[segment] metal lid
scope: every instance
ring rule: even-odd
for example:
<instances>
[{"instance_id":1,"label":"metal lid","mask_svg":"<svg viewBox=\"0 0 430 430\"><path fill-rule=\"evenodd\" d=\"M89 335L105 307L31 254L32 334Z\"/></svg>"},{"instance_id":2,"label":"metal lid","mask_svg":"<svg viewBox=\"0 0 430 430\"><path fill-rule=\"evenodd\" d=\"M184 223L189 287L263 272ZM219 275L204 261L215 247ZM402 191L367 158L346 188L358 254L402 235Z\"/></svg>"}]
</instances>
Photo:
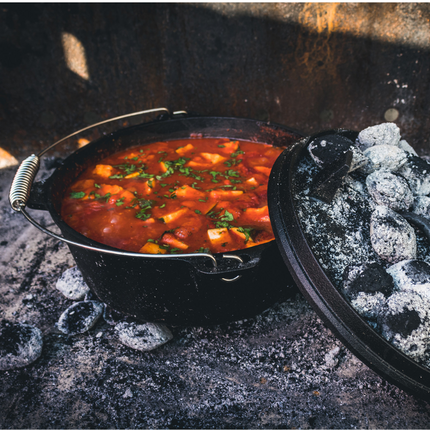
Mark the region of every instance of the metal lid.
<instances>
[{"instance_id":1,"label":"metal lid","mask_svg":"<svg viewBox=\"0 0 430 430\"><path fill-rule=\"evenodd\" d=\"M285 150L278 159L272 169L268 190L269 211L277 243L284 261L298 287L319 316L348 349L373 370L388 381L413 394L427 398L430 394L430 370L414 361L388 342L371 327L353 308L347 300L338 290L327 276L314 254L306 239L294 202L294 180L298 164L304 155L309 141L316 136L312 136L297 143Z\"/></svg>"}]
</instances>

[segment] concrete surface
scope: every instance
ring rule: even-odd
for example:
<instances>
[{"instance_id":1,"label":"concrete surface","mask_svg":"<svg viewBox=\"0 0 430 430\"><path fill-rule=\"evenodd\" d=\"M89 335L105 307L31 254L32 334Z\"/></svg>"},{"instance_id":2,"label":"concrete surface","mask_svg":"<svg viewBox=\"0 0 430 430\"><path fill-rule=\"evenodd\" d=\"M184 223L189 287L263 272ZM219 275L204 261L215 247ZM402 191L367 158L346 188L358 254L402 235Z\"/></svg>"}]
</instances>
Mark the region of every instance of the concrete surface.
<instances>
[{"instance_id":1,"label":"concrete surface","mask_svg":"<svg viewBox=\"0 0 430 430\"><path fill-rule=\"evenodd\" d=\"M430 404L404 392L383 380L346 350L323 324L300 294L285 303L276 305L254 318L220 326L186 328L170 327L175 338L152 352L138 352L120 344L113 327L101 319L91 331L69 338L56 329L55 324L63 311L73 303L61 295L55 288L56 281L65 270L75 264L66 246L40 232L10 208L7 197L15 168L0 169L0 318L16 322L25 322L42 329L44 344L41 358L25 368L0 372L0 428L430 428ZM45 226L56 229L45 212L33 211L34 216ZM42 164L41 177L50 173L46 167L55 164L48 160Z\"/></svg>"},{"instance_id":2,"label":"concrete surface","mask_svg":"<svg viewBox=\"0 0 430 430\"><path fill-rule=\"evenodd\" d=\"M173 111L183 109L205 115L244 117L281 123L310 134L325 129L343 127L357 130L388 120L395 120L409 140L414 141L420 153L429 145L430 123L428 118L430 82L430 3L262 3L113 3L109 4L65 3L4 4L0 9L0 146L18 159L72 132L106 118L150 108L166 107Z\"/></svg>"}]
</instances>

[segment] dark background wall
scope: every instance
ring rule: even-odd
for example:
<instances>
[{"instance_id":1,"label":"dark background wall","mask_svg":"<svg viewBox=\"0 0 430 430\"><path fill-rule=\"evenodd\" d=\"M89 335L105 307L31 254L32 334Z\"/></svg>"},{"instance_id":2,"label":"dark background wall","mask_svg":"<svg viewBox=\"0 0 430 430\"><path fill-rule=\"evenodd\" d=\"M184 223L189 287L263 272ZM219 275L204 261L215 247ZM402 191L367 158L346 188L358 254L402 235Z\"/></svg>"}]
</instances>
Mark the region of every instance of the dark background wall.
<instances>
[{"instance_id":1,"label":"dark background wall","mask_svg":"<svg viewBox=\"0 0 430 430\"><path fill-rule=\"evenodd\" d=\"M56 139L96 121L137 110L163 106L173 110L186 110L205 115L247 117L281 123L308 133L335 127L359 129L382 122L390 109L407 140L422 152L429 152L430 58L430 4L396 3L335 3L159 4L17 4L0 5L0 146L18 158L45 147ZM79 48L85 52L88 79L69 69L66 60L68 53L63 41L66 34L72 35Z\"/></svg>"}]
</instances>

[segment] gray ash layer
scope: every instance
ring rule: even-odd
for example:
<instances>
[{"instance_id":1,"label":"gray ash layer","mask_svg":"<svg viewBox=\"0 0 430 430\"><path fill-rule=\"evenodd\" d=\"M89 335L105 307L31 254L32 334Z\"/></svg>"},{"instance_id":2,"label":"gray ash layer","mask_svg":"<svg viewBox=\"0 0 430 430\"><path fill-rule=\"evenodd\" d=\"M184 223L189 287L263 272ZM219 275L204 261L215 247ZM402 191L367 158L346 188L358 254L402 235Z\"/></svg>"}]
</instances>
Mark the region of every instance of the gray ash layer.
<instances>
[{"instance_id":1,"label":"gray ash layer","mask_svg":"<svg viewBox=\"0 0 430 430\"><path fill-rule=\"evenodd\" d=\"M367 163L345 177L332 202L328 204L310 197L312 182L321 168L307 154L300 162L294 179L296 207L306 237L315 255L332 282L345 296L354 308L370 325L395 346L421 364L430 367L430 320L429 316L430 298L430 239L398 213L410 211L430 219L430 163L415 155L412 147L405 141L400 139L400 131L394 123L370 127L360 132L355 143L367 158Z\"/></svg>"},{"instance_id":2,"label":"gray ash layer","mask_svg":"<svg viewBox=\"0 0 430 430\"><path fill-rule=\"evenodd\" d=\"M108 309L106 313L109 323L100 318L94 327L82 335L69 336L53 329L60 315L72 302L57 291L55 285L62 273L75 264L67 246L41 233L21 216L10 209L7 194L16 169L2 169L0 173L0 227L2 238L0 257L0 276L0 318L25 323L42 329L44 342L42 354L32 365L0 372L0 422L2 428L88 428L254 428L259 429L282 428L427 428L430 421L430 405L383 380L347 350L319 318L300 294L251 319L213 327L172 328L173 339L150 353L134 350L122 344L112 324L116 324L121 317ZM55 229L49 214L42 211L32 211L46 228Z\"/></svg>"}]
</instances>

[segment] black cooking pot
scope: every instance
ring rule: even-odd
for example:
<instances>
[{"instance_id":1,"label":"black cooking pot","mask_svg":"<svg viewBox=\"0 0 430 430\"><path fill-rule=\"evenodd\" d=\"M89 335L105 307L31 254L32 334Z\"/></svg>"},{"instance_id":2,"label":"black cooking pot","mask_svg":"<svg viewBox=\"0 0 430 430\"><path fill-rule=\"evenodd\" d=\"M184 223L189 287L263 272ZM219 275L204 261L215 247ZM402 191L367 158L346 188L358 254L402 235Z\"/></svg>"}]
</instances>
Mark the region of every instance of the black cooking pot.
<instances>
[{"instance_id":1,"label":"black cooking pot","mask_svg":"<svg viewBox=\"0 0 430 430\"><path fill-rule=\"evenodd\" d=\"M67 188L84 169L107 156L133 146L163 141L187 138L191 136L239 139L272 144L276 146L289 146L301 137L300 133L284 126L247 119L207 117L184 117L174 118L164 115L161 119L121 130L101 138L76 151L63 162L46 182L34 184L28 202L30 209L47 209L66 240L86 245L90 249L69 245L72 254L87 284L99 299L116 310L142 321L163 322L174 325L207 325L250 317L268 308L276 302L285 300L296 292L292 279L280 255L275 241L227 254L170 256L166 255L131 255L91 240L72 229L61 218L61 202ZM90 248L102 248L113 253L96 251Z\"/></svg>"}]
</instances>

